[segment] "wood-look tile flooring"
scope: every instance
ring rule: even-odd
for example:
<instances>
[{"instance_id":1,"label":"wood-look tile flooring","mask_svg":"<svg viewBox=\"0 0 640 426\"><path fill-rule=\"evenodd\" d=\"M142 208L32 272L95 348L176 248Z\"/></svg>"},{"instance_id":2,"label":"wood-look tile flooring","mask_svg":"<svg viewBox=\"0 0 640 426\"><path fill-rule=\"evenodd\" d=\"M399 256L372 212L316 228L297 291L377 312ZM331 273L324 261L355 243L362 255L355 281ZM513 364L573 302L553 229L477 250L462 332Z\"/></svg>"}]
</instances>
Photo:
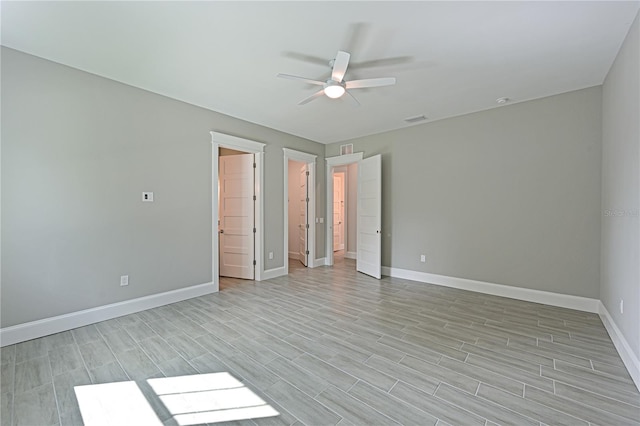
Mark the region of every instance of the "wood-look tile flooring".
<instances>
[{"instance_id":1,"label":"wood-look tile flooring","mask_svg":"<svg viewBox=\"0 0 640 426\"><path fill-rule=\"evenodd\" d=\"M640 425L640 396L597 315L386 277L379 281L355 272L354 261L341 260L332 268L305 269L292 262L289 276L261 282L222 279L221 292L2 348L1 425L66 425L83 424L73 386L135 380L160 420L168 425L178 423L149 385L149 378L229 372L281 414L277 416L234 422L240 424L378 425L395 424L418 425Z\"/></svg>"}]
</instances>

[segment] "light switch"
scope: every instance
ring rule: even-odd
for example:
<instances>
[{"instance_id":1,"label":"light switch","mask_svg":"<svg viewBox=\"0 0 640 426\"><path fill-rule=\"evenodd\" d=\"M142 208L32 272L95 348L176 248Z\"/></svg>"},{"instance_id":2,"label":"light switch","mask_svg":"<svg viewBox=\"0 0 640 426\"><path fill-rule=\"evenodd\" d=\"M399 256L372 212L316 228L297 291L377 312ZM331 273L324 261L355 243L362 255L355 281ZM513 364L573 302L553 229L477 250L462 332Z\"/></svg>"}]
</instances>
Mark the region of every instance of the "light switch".
<instances>
[{"instance_id":1,"label":"light switch","mask_svg":"<svg viewBox=\"0 0 640 426\"><path fill-rule=\"evenodd\" d=\"M152 202L154 201L153 196L153 192L142 192L142 201L145 202Z\"/></svg>"}]
</instances>

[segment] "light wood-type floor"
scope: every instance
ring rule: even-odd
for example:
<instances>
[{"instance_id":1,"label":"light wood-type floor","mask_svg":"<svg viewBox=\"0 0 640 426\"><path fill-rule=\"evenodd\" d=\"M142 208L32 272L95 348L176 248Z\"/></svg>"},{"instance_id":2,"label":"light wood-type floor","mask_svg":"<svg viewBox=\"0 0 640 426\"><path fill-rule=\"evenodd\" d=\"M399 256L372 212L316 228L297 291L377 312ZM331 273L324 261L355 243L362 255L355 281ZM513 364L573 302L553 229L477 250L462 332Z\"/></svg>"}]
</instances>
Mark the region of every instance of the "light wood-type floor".
<instances>
[{"instance_id":1,"label":"light wood-type floor","mask_svg":"<svg viewBox=\"0 0 640 426\"><path fill-rule=\"evenodd\" d=\"M1 425L83 424L74 389L105 389L110 386L79 387L83 385L127 382L148 401L158 419L168 425L212 422L216 419L238 419L237 424L379 425L394 424L417 425L640 425L640 396L597 315L386 277L379 281L355 272L354 261L338 259L334 268L305 269L292 262L289 276L261 282L222 279L220 292L3 348L2 352ZM191 388L183 384L169 389L169 398L155 387L154 378L195 375L201 379ZM266 407L278 416L239 420ZM117 403L133 418L133 396ZM107 407L111 397L102 396L99 403ZM113 398L125 398L120 391Z\"/></svg>"}]
</instances>

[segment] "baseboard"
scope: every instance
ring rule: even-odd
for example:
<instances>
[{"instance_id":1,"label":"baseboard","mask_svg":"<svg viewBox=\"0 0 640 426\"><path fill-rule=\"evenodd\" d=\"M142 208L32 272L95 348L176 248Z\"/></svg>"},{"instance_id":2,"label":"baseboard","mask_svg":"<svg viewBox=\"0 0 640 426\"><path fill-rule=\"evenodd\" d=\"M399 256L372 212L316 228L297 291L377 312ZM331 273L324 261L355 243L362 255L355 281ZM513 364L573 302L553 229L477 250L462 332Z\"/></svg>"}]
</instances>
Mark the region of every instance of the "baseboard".
<instances>
[{"instance_id":1,"label":"baseboard","mask_svg":"<svg viewBox=\"0 0 640 426\"><path fill-rule=\"evenodd\" d=\"M357 259L357 252L354 252L348 251L346 252L345 253L344 258L353 259Z\"/></svg>"},{"instance_id":2,"label":"baseboard","mask_svg":"<svg viewBox=\"0 0 640 426\"><path fill-rule=\"evenodd\" d=\"M141 311L216 292L214 284L210 282L185 288L147 296L66 314L21 324L0 329L0 346L5 346L57 333Z\"/></svg>"},{"instance_id":3,"label":"baseboard","mask_svg":"<svg viewBox=\"0 0 640 426\"><path fill-rule=\"evenodd\" d=\"M298 260L299 258L299 253L297 252L289 252L288 254L288 258L291 259Z\"/></svg>"},{"instance_id":4,"label":"baseboard","mask_svg":"<svg viewBox=\"0 0 640 426\"><path fill-rule=\"evenodd\" d=\"M309 267L314 268L320 266L326 266L326 257L321 258L317 259L316 259L309 263Z\"/></svg>"},{"instance_id":5,"label":"baseboard","mask_svg":"<svg viewBox=\"0 0 640 426\"><path fill-rule=\"evenodd\" d=\"M638 390L640 390L640 361L631 348L631 347L618 327L602 302L599 302L599 315L619 354L624 363Z\"/></svg>"},{"instance_id":6,"label":"baseboard","mask_svg":"<svg viewBox=\"0 0 640 426\"><path fill-rule=\"evenodd\" d=\"M261 278L262 280L266 280L286 275L285 267L283 266L279 267L268 270L265 270L262 274Z\"/></svg>"},{"instance_id":7,"label":"baseboard","mask_svg":"<svg viewBox=\"0 0 640 426\"><path fill-rule=\"evenodd\" d=\"M537 290L460 278L440 275L382 266L382 274L384 275L443 286L461 289L510 298L572 309L594 313L598 313L599 300L595 299Z\"/></svg>"}]
</instances>

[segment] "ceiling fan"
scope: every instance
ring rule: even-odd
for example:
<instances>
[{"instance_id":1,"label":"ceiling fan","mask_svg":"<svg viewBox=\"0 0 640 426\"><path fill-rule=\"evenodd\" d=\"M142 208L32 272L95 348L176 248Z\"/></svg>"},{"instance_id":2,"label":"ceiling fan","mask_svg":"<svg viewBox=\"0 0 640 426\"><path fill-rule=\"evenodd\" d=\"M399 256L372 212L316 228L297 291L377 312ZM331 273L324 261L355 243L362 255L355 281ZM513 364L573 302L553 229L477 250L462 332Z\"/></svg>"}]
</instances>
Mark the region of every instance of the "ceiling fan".
<instances>
[{"instance_id":1,"label":"ceiling fan","mask_svg":"<svg viewBox=\"0 0 640 426\"><path fill-rule=\"evenodd\" d=\"M299 102L298 105L303 105L323 95L333 99L339 98L346 94L354 101L356 105L360 105L356 98L347 90L351 89L355 89L377 87L392 85L396 83L396 77L366 79L347 81L343 80L349 63L350 54L343 51L338 51L335 59L329 61L329 65L332 69L331 75L329 79L325 81L314 80L292 75L279 73L277 77L301 81L315 85L322 86L322 89Z\"/></svg>"}]
</instances>

